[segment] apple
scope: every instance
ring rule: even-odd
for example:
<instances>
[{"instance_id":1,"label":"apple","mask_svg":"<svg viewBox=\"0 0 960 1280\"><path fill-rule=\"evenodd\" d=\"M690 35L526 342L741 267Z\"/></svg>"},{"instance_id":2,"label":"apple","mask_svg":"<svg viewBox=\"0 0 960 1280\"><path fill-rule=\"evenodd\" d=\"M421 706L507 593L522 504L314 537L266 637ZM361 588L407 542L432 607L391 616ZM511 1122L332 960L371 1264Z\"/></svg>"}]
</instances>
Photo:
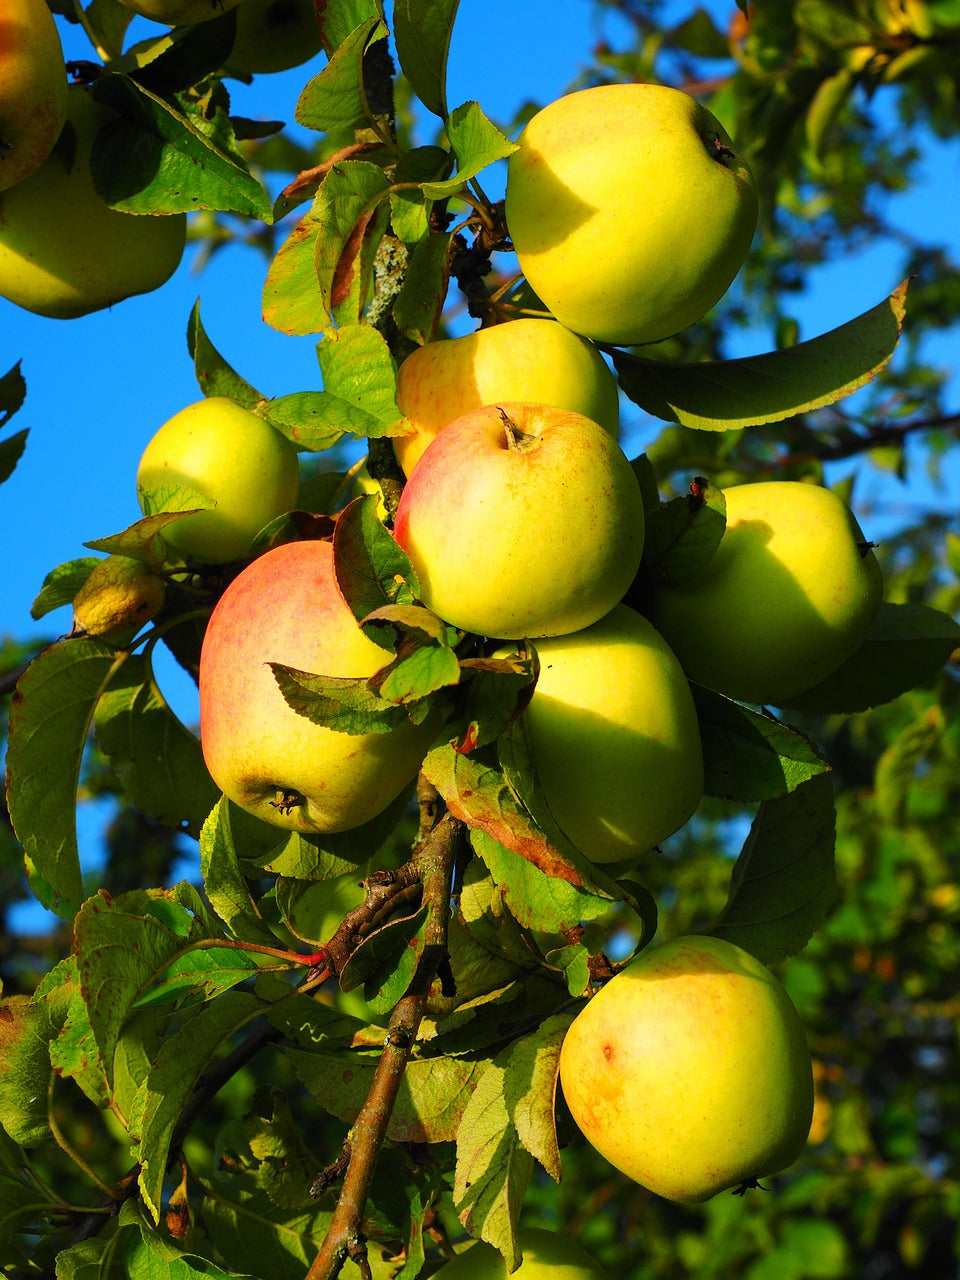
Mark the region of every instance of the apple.
<instances>
[{"instance_id":1,"label":"apple","mask_svg":"<svg viewBox=\"0 0 960 1280\"><path fill-rule=\"evenodd\" d=\"M64 57L58 30L46 0L5 0L0 13L0 191L6 190L36 170L49 154L60 133L66 116L67 86Z\"/></svg>"},{"instance_id":2,"label":"apple","mask_svg":"<svg viewBox=\"0 0 960 1280\"><path fill-rule=\"evenodd\" d=\"M618 605L600 621L576 633L534 642L540 661L540 677L522 717L534 766L549 810L561 829L588 858L598 864L634 860L682 826L698 806L703 792L703 764L698 721L688 682L675 656L645 617L625 605Z\"/></svg>"},{"instance_id":3,"label":"apple","mask_svg":"<svg viewBox=\"0 0 960 1280\"><path fill-rule=\"evenodd\" d=\"M737 700L773 704L816 685L849 658L867 635L882 600L883 585L880 567L848 505L832 491L818 485L792 481L768 481L726 488L727 526L718 549L700 573L682 584L658 587L644 610L679 658L690 679Z\"/></svg>"},{"instance_id":4,"label":"apple","mask_svg":"<svg viewBox=\"0 0 960 1280\"><path fill-rule=\"evenodd\" d=\"M513 1280L607 1280L606 1274L592 1256L571 1238L541 1228L521 1227L518 1232L518 1240L523 1257L521 1264L512 1274ZM497 1249L485 1242L477 1241L434 1273L434 1280L509 1280L503 1257Z\"/></svg>"},{"instance_id":5,"label":"apple","mask_svg":"<svg viewBox=\"0 0 960 1280\"><path fill-rule=\"evenodd\" d=\"M321 30L313 0L241 0L236 12L236 34L232 50L226 62L226 70L243 74L277 73L301 65L318 54L322 47Z\"/></svg>"},{"instance_id":6,"label":"apple","mask_svg":"<svg viewBox=\"0 0 960 1280\"><path fill-rule=\"evenodd\" d=\"M536 113L525 127L509 160L504 210L508 231L526 280L552 314L570 329L591 339L620 345L649 343L673 335L701 318L727 290L746 257L757 224L758 208L754 179L720 123L708 110L680 90L652 84L634 83L591 87L563 96Z\"/></svg>"},{"instance_id":7,"label":"apple","mask_svg":"<svg viewBox=\"0 0 960 1280\"><path fill-rule=\"evenodd\" d=\"M192 559L207 563L224 563L245 557L256 534L274 519L295 507L299 484L299 466L296 448L267 421L228 397L214 396L185 407L162 425L147 444L137 470L137 496L144 515L199 506L193 494L214 500L217 505L170 524L163 532L163 540Z\"/></svg>"},{"instance_id":8,"label":"apple","mask_svg":"<svg viewBox=\"0 0 960 1280\"><path fill-rule=\"evenodd\" d=\"M89 165L91 149L98 129L115 115L111 108L95 103L83 86L68 87L66 124L47 159L28 177L0 195L0 295L29 311L52 318L74 318L159 287L171 276L181 260L185 243L186 215L134 215L111 209L97 195Z\"/></svg>"},{"instance_id":9,"label":"apple","mask_svg":"<svg viewBox=\"0 0 960 1280\"><path fill-rule=\"evenodd\" d=\"M126 555L113 554L106 557L95 566L73 601L73 635L82 634L98 637L119 645L127 643L141 627L158 613L165 601L165 585L163 579L146 564Z\"/></svg>"},{"instance_id":10,"label":"apple","mask_svg":"<svg viewBox=\"0 0 960 1280\"><path fill-rule=\"evenodd\" d=\"M193 24L213 19L236 6L240 0L119 0L125 7L140 15L171 26Z\"/></svg>"},{"instance_id":11,"label":"apple","mask_svg":"<svg viewBox=\"0 0 960 1280\"><path fill-rule=\"evenodd\" d=\"M313 723L293 710L284 699L269 663L274 662L312 673L343 677L370 677L391 661L393 654L368 639L341 594L335 576L332 542L302 541L279 545L251 562L227 587L209 619L202 644L199 672L200 736L204 758L212 778L230 800L259 818L289 830L320 833L344 831L361 825L381 813L415 777L437 728L432 717L420 726L406 723L385 733L350 734Z\"/></svg>"},{"instance_id":12,"label":"apple","mask_svg":"<svg viewBox=\"0 0 960 1280\"><path fill-rule=\"evenodd\" d=\"M553 635L579 630L598 620L621 599L639 565L644 535L643 503L637 478L617 442L595 421L575 412L544 404L508 402L481 407L451 422L428 446L404 487L395 520L395 535L418 573L423 603L455 628L504 639Z\"/></svg>"},{"instance_id":13,"label":"apple","mask_svg":"<svg viewBox=\"0 0 960 1280\"><path fill-rule=\"evenodd\" d=\"M524 318L493 325L460 337L430 342L418 348L402 362L398 375L397 407L410 422L412 433L394 438L394 451L407 477L430 442L449 422L474 409L503 400L545 403L590 416L616 438L619 426L618 386L596 348L555 321Z\"/></svg>"},{"instance_id":14,"label":"apple","mask_svg":"<svg viewBox=\"0 0 960 1280\"><path fill-rule=\"evenodd\" d=\"M814 1091L811 1058L801 1020L783 987L766 967L741 947L714 937L688 935L645 950L597 992L568 1029L560 1053L560 1081L570 1113L589 1142L617 1169L656 1194L681 1203L700 1203L721 1192L782 1171L797 1159L806 1142L812 1120Z\"/></svg>"}]
</instances>

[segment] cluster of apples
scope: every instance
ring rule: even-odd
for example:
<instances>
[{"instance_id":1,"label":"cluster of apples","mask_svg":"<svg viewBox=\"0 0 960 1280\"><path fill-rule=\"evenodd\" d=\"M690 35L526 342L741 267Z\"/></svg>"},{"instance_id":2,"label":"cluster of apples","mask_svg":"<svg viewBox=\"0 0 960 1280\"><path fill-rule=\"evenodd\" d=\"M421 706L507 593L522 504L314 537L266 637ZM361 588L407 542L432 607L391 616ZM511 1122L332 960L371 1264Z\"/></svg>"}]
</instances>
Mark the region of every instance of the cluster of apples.
<instances>
[{"instance_id":1,"label":"cluster of apples","mask_svg":"<svg viewBox=\"0 0 960 1280\"><path fill-rule=\"evenodd\" d=\"M113 108L94 100L86 85L68 84L60 37L46 0L4 0L0 24L0 295L28 311L51 318L70 319L103 309L131 296L155 290L168 280L180 263L185 246L187 218L185 213L157 215L127 213L108 206L98 194L91 169L91 154L97 134L118 117ZM226 69L240 75L283 70L307 59L320 50L320 32L310 0L121 0L131 11L170 25L212 19L237 5L236 33Z\"/></svg>"}]
</instances>

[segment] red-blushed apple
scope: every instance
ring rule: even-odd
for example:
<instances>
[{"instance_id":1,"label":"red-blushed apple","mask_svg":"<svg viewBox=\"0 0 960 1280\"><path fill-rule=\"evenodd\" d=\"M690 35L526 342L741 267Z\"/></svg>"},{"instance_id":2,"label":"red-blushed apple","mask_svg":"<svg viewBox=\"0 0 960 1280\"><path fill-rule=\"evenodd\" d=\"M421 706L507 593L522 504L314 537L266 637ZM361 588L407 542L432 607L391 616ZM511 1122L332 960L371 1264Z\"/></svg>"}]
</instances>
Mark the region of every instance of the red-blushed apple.
<instances>
[{"instance_id":1,"label":"red-blushed apple","mask_svg":"<svg viewBox=\"0 0 960 1280\"><path fill-rule=\"evenodd\" d=\"M453 420L483 405L506 401L546 403L593 418L616 439L619 427L618 385L597 349L555 321L528 318L487 326L467 335L428 343L418 348L402 362L398 374L397 404L413 429L410 434L393 438L396 456L407 477L432 439Z\"/></svg>"},{"instance_id":2,"label":"red-blushed apple","mask_svg":"<svg viewBox=\"0 0 960 1280\"><path fill-rule=\"evenodd\" d=\"M559 98L535 114L518 137L518 149L509 157L505 205L506 224L521 268L530 286L557 320L590 339L621 345L645 344L671 336L701 318L727 290L746 257L756 226L759 211L753 176L719 121L690 95L670 87L644 83L593 86Z\"/></svg>"},{"instance_id":3,"label":"red-blushed apple","mask_svg":"<svg viewBox=\"0 0 960 1280\"><path fill-rule=\"evenodd\" d=\"M732 486L725 490L727 526L718 549L699 574L685 582L656 589L644 611L675 651L690 679L737 700L772 704L816 685L849 658L866 637L882 600L883 586L880 566L849 507L836 493L819 485L790 481L769 481Z\"/></svg>"},{"instance_id":4,"label":"red-blushed apple","mask_svg":"<svg viewBox=\"0 0 960 1280\"><path fill-rule=\"evenodd\" d=\"M560 1081L570 1113L589 1142L616 1168L654 1193L679 1203L700 1203L721 1192L782 1171L796 1160L806 1143L814 1110L811 1058L801 1020L787 993L771 971L743 949L716 937L687 935L645 950L597 992L570 1026L560 1052Z\"/></svg>"},{"instance_id":5,"label":"red-blushed apple","mask_svg":"<svg viewBox=\"0 0 960 1280\"><path fill-rule=\"evenodd\" d=\"M543 404L504 402L479 408L451 422L429 445L404 488L395 519L395 535L418 573L423 603L455 628L504 639L555 635L579 630L598 620L621 600L639 564L644 538L643 505L638 481L620 446L599 424L580 414Z\"/></svg>"},{"instance_id":6,"label":"red-blushed apple","mask_svg":"<svg viewBox=\"0 0 960 1280\"><path fill-rule=\"evenodd\" d=\"M94 102L85 86L70 85L67 94L67 117L59 138L44 162L29 176L0 194L0 296L31 312L51 318L74 318L112 305L128 297L156 289L172 275L182 258L186 231L186 215L135 215L112 209L97 195L90 167L90 155L96 135L115 115L111 108Z\"/></svg>"},{"instance_id":7,"label":"red-blushed apple","mask_svg":"<svg viewBox=\"0 0 960 1280\"><path fill-rule=\"evenodd\" d=\"M7 189L34 172L47 157L59 135L65 119L67 99L67 81L64 56L58 31L46 0L5 0L0 9L0 191Z\"/></svg>"},{"instance_id":8,"label":"red-blushed apple","mask_svg":"<svg viewBox=\"0 0 960 1280\"><path fill-rule=\"evenodd\" d=\"M193 493L214 501L216 505L169 524L163 532L164 541L190 558L205 563L225 563L245 556L255 535L276 518L295 507L299 489L299 466L296 448L267 421L228 397L212 396L185 407L164 423L149 441L139 461L136 480L138 500L144 514L190 509L197 505Z\"/></svg>"},{"instance_id":9,"label":"red-blushed apple","mask_svg":"<svg viewBox=\"0 0 960 1280\"><path fill-rule=\"evenodd\" d=\"M515 1272L508 1273L503 1257L491 1244L479 1241L470 1245L454 1259L448 1262L435 1273L434 1280L507 1280L510 1273L514 1280L607 1280L607 1274L590 1254L569 1237L540 1228L521 1227L518 1232L518 1241L522 1255L522 1262Z\"/></svg>"},{"instance_id":10,"label":"red-blushed apple","mask_svg":"<svg viewBox=\"0 0 960 1280\"><path fill-rule=\"evenodd\" d=\"M420 726L405 723L384 733L350 734L319 725L294 711L284 698L269 663L273 662L310 673L342 677L371 677L391 660L393 654L372 642L362 630L337 586L331 542L306 541L281 544L248 564L227 587L209 619L202 644L199 675L200 733L203 755L212 778L230 800L261 819L294 831L324 833L353 829L380 814L414 778L437 729L433 717Z\"/></svg>"},{"instance_id":11,"label":"red-blushed apple","mask_svg":"<svg viewBox=\"0 0 960 1280\"><path fill-rule=\"evenodd\" d=\"M620 604L598 622L576 633L535 641L541 669L533 695L522 716L534 766L550 813L567 836L591 860L598 863L633 861L687 822L702 798L704 771L698 721L689 685L677 659L649 622L633 609Z\"/></svg>"}]
</instances>

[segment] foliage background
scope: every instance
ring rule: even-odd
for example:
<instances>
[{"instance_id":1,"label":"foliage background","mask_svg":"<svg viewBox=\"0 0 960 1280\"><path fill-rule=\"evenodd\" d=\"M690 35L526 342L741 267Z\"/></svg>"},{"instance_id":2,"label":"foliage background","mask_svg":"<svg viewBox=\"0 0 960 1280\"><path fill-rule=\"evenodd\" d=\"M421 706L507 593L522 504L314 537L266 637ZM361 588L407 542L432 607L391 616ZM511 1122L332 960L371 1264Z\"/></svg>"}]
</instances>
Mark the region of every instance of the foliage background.
<instances>
[{"instance_id":1,"label":"foliage background","mask_svg":"<svg viewBox=\"0 0 960 1280\"><path fill-rule=\"evenodd\" d=\"M487 6L464 44L464 98L476 95L505 131L514 133L526 93L545 101L575 81L654 76L701 91L746 140L767 198L764 223L741 281L711 318L674 349L686 357L737 355L812 336L881 299L902 277L913 275L904 341L890 368L874 385L835 408L752 433L684 434L633 416L631 436L679 488L695 469L724 481L761 475L846 477L866 529L882 528L881 554L891 600L925 603L957 615L960 545L957 518L957 383L949 364L957 340L960 282L948 194L958 177L956 136L960 17L953 4L929 5L943 25L926 39L885 30L885 4L760 5L739 61L731 60L724 33L739 20L733 7L714 6L717 28L685 6L636 3L572 5L593 37L566 44L547 81L536 58L509 59L548 28L561 43L555 5L529 21L538 30L523 37ZM781 972L809 1030L819 1074L817 1128L807 1153L773 1194L719 1198L699 1210L668 1205L622 1179L581 1145L566 1149L562 1186L535 1179L524 1218L577 1234L612 1273L638 1277L872 1277L956 1274L960 1249L958 1000L960 875L956 670L950 667L935 681L867 714L797 720L833 762L838 814L836 905L828 923ZM265 255L230 218L196 228L199 259L224 237L199 277L183 267L168 291L62 327L3 307L0 318L8 362L23 356L31 441L2 498L17 548L4 620L6 664L15 667L47 629L29 624L27 609L44 571L135 516L131 475L143 444L158 423L196 395L183 334L197 291L212 333L227 314L245 318L222 343L246 376L276 394L316 379L312 341L281 338L256 320ZM333 1158L342 1134L301 1102L289 1066L276 1054L263 1078L247 1067L230 1081L191 1130L195 1153L230 1155L231 1142L249 1141L251 1107L310 1164ZM87 843L90 892L101 882L113 893L196 873L180 838L142 818L119 797L109 771L93 754L81 798L99 800ZM737 851L750 812L712 801L671 845L649 887L658 898L664 936L695 928L723 907L729 866L717 853ZM3 992L27 992L70 945L65 932L11 912L26 895L19 849L6 830L0 852L0 902L9 921L0 945ZM129 1157L92 1108L63 1116L75 1146L108 1185L124 1175ZM51 1147L37 1162L68 1202L89 1200L89 1182ZM922 201L923 216L900 218L898 192L940 191ZM851 52L867 44L874 52L862 65ZM279 77L296 91L306 74ZM476 21L478 6L464 4L464 20Z\"/></svg>"}]
</instances>

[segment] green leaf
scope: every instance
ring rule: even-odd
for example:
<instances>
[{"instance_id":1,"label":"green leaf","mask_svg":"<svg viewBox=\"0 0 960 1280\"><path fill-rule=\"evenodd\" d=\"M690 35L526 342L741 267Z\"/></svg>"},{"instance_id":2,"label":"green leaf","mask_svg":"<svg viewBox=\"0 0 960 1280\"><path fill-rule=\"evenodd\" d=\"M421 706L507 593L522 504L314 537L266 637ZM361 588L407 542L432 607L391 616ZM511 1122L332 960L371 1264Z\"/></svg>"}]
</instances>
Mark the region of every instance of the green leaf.
<instances>
[{"instance_id":1,"label":"green leaf","mask_svg":"<svg viewBox=\"0 0 960 1280\"><path fill-rule=\"evenodd\" d=\"M338 308L350 295L360 263L361 248L378 206L388 194L390 181L377 165L363 161L347 161L333 166L325 177L314 200L313 211L319 221L320 233L316 243L315 260L322 304L332 323L336 321ZM353 317L358 320L362 302Z\"/></svg>"},{"instance_id":2,"label":"green leaf","mask_svg":"<svg viewBox=\"0 0 960 1280\"><path fill-rule=\"evenodd\" d=\"M356 29L374 17L382 17L380 0L337 0L336 4L324 3L318 15L325 52L332 57L340 46L346 41Z\"/></svg>"},{"instance_id":3,"label":"green leaf","mask_svg":"<svg viewBox=\"0 0 960 1280\"><path fill-rule=\"evenodd\" d=\"M26 396L26 382L21 371L21 361L17 361L13 367L0 377L0 428L4 427L22 406Z\"/></svg>"},{"instance_id":4,"label":"green leaf","mask_svg":"<svg viewBox=\"0 0 960 1280\"><path fill-rule=\"evenodd\" d=\"M250 410L264 397L231 367L210 340L202 324L200 316L200 303L199 298L191 311L187 331L187 342L190 355L194 362L195 374L199 386L205 396L227 396Z\"/></svg>"},{"instance_id":5,"label":"green leaf","mask_svg":"<svg viewBox=\"0 0 960 1280\"><path fill-rule=\"evenodd\" d=\"M874 779L875 801L883 827L901 827L907 819L908 805L918 769L935 748L947 729L943 708L933 705L901 730L886 747L876 764Z\"/></svg>"},{"instance_id":6,"label":"green leaf","mask_svg":"<svg viewBox=\"0 0 960 1280\"><path fill-rule=\"evenodd\" d=\"M400 290L393 305L393 316L398 327L405 336L420 344L434 340L441 320L450 280L450 253L455 231L428 235L414 246Z\"/></svg>"},{"instance_id":7,"label":"green leaf","mask_svg":"<svg viewBox=\"0 0 960 1280\"><path fill-rule=\"evenodd\" d=\"M198 738L184 726L167 705L154 679L148 658L135 653L128 660L109 683L97 705L95 723L98 742L114 768L131 803L154 820L197 837L220 792L207 771Z\"/></svg>"},{"instance_id":8,"label":"green leaf","mask_svg":"<svg viewBox=\"0 0 960 1280\"><path fill-rule=\"evenodd\" d=\"M448 53L459 0L396 0L393 17L394 37L401 69L419 99L429 110L442 119L447 115L446 90L446 74Z\"/></svg>"},{"instance_id":9,"label":"green leaf","mask_svg":"<svg viewBox=\"0 0 960 1280\"><path fill-rule=\"evenodd\" d=\"M271 661L270 665L285 701L292 709L313 723L344 733L354 734L387 733L406 722L408 718L407 709L386 701L370 688L366 677L333 677L300 671Z\"/></svg>"},{"instance_id":10,"label":"green leaf","mask_svg":"<svg viewBox=\"0 0 960 1280\"><path fill-rule=\"evenodd\" d=\"M815 339L768 354L734 360L696 364L666 364L616 350L612 356L623 392L644 410L661 419L701 430L729 430L774 422L832 404L869 382L886 364L898 344L905 308L906 282L886 300L851 321Z\"/></svg>"},{"instance_id":11,"label":"green leaf","mask_svg":"<svg viewBox=\"0 0 960 1280\"><path fill-rule=\"evenodd\" d=\"M707 565L719 546L726 528L726 501L722 490L698 476L691 486L691 492L674 498L646 513L643 566L655 581L679 585L695 577Z\"/></svg>"},{"instance_id":12,"label":"green leaf","mask_svg":"<svg viewBox=\"0 0 960 1280\"><path fill-rule=\"evenodd\" d=\"M214 806L203 825L199 837L200 863L206 895L214 911L233 936L244 941L273 946L279 945L276 938L264 920L239 861L234 841L231 820L231 806L223 796Z\"/></svg>"},{"instance_id":13,"label":"green leaf","mask_svg":"<svg viewBox=\"0 0 960 1280\"><path fill-rule=\"evenodd\" d=\"M387 1130L387 1137L393 1141L426 1143L449 1142L455 1139L475 1084L485 1064L444 1056L425 1058L412 1057L408 1062ZM377 1058L354 1051L335 1053L318 1053L286 1048L283 1052L290 1060L300 1081L323 1109L347 1123L355 1120L369 1092L377 1066Z\"/></svg>"},{"instance_id":14,"label":"green leaf","mask_svg":"<svg viewBox=\"0 0 960 1280\"><path fill-rule=\"evenodd\" d=\"M705 768L704 794L747 803L771 799L790 792L807 780L830 769L809 740L794 729L769 716L764 715L700 686L691 685L698 716Z\"/></svg>"},{"instance_id":15,"label":"green leaf","mask_svg":"<svg viewBox=\"0 0 960 1280\"><path fill-rule=\"evenodd\" d=\"M9 1137L22 1146L35 1145L46 1141L50 1134L47 1112L47 1093L51 1075L49 1043L56 1033L50 1022L46 1007L42 1001L35 1002L25 995L14 995L0 1001L0 1125ZM0 1215L3 1203L0 1190ZM4 1234L0 1230L0 1244Z\"/></svg>"},{"instance_id":16,"label":"green leaf","mask_svg":"<svg viewBox=\"0 0 960 1280\"><path fill-rule=\"evenodd\" d=\"M110 1093L86 1005L82 996L76 955L70 955L53 967L43 978L37 988L34 999L48 1006L51 1024L58 1028L56 1037L49 1043L50 1064L60 1077L74 1080L80 1089L100 1108L108 1105Z\"/></svg>"},{"instance_id":17,"label":"green leaf","mask_svg":"<svg viewBox=\"0 0 960 1280\"><path fill-rule=\"evenodd\" d=\"M363 622L368 615L386 605L411 605L418 599L419 582L407 556L377 515L377 500L375 495L362 495L350 503L339 516L333 538L335 571L340 590L358 621Z\"/></svg>"},{"instance_id":18,"label":"green leaf","mask_svg":"<svg viewBox=\"0 0 960 1280\"><path fill-rule=\"evenodd\" d=\"M834 846L836 821L831 778L822 774L800 785L790 795L762 802L732 872L728 900L715 925L706 931L739 945L769 966L801 950L826 918L835 896Z\"/></svg>"},{"instance_id":19,"label":"green leaf","mask_svg":"<svg viewBox=\"0 0 960 1280\"><path fill-rule=\"evenodd\" d=\"M99 195L110 206L132 214L175 213L209 209L241 213L269 224L272 220L272 206L268 193L248 169L236 146L225 115L219 123L219 137L212 126L202 130L196 118L179 113L172 104L125 76L109 74L94 82L93 97L115 108L121 117L107 124L96 137L91 155L91 168Z\"/></svg>"},{"instance_id":20,"label":"green leaf","mask_svg":"<svg viewBox=\"0 0 960 1280\"><path fill-rule=\"evenodd\" d=\"M539 667L536 656L525 658L468 658L461 661L461 682L465 687L465 697L458 716L458 723L464 726L456 746L459 750L468 752L494 742L523 710L532 694Z\"/></svg>"},{"instance_id":21,"label":"green leaf","mask_svg":"<svg viewBox=\"0 0 960 1280\"><path fill-rule=\"evenodd\" d=\"M383 335L369 324L355 324L341 327L335 334L320 342L317 351L326 396L333 402L331 410L341 430L368 437L392 436L402 433L406 424L396 404L397 385L396 366Z\"/></svg>"},{"instance_id":22,"label":"green leaf","mask_svg":"<svg viewBox=\"0 0 960 1280\"><path fill-rule=\"evenodd\" d=\"M317 239L323 230L323 216L314 205L294 227L273 257L268 268L262 292L262 308L264 321L281 332L291 335L305 335L320 332L329 326L319 290L316 262Z\"/></svg>"},{"instance_id":23,"label":"green leaf","mask_svg":"<svg viewBox=\"0 0 960 1280\"><path fill-rule=\"evenodd\" d=\"M469 180L495 161L506 158L517 150L517 144L508 139L486 116L477 101L469 101L454 109L447 122L447 134L458 163L457 173L447 180L422 184L424 193L430 199L441 200L456 194Z\"/></svg>"},{"instance_id":24,"label":"green leaf","mask_svg":"<svg viewBox=\"0 0 960 1280\"><path fill-rule=\"evenodd\" d=\"M312 452L321 452L331 448L341 439L347 429L344 423L350 408L323 390L292 393L263 402L258 410L260 415L302 449Z\"/></svg>"},{"instance_id":25,"label":"green leaf","mask_svg":"<svg viewBox=\"0 0 960 1280\"><path fill-rule=\"evenodd\" d=\"M305 85L296 104L294 115L297 122L304 127L324 133L346 132L372 123L373 119L363 86L363 59L367 48L376 41L386 37L386 28L377 16L365 20L340 44L324 68Z\"/></svg>"},{"instance_id":26,"label":"green leaf","mask_svg":"<svg viewBox=\"0 0 960 1280\"><path fill-rule=\"evenodd\" d=\"M40 591L31 605L30 615L35 621L57 608L70 604L84 584L95 566L101 562L101 557L83 557L62 563L45 576Z\"/></svg>"},{"instance_id":27,"label":"green leaf","mask_svg":"<svg viewBox=\"0 0 960 1280\"><path fill-rule=\"evenodd\" d=\"M229 992L200 1010L163 1043L153 1067L138 1096L136 1112L131 1118L131 1131L137 1135L136 1152L140 1162L139 1183L144 1202L156 1222L159 1218L164 1178L170 1144L176 1122L201 1073L222 1044L264 1010L264 1002L249 992Z\"/></svg>"},{"instance_id":28,"label":"green leaf","mask_svg":"<svg viewBox=\"0 0 960 1280\"><path fill-rule=\"evenodd\" d=\"M433 204L425 198L422 187L414 184L441 180L448 175L452 166L452 155L438 146L427 145L402 153L394 170L393 189L390 196L391 226L393 232L406 246L413 246L430 236L430 213Z\"/></svg>"},{"instance_id":29,"label":"green leaf","mask_svg":"<svg viewBox=\"0 0 960 1280\"><path fill-rule=\"evenodd\" d=\"M784 701L783 707L818 714L851 714L888 702L909 690L929 683L937 677L960 645L960 625L949 615L920 604L883 602L864 642L844 664L817 686Z\"/></svg>"},{"instance_id":30,"label":"green leaf","mask_svg":"<svg viewBox=\"0 0 960 1280\"><path fill-rule=\"evenodd\" d=\"M18 683L10 706L7 757L8 808L15 832L36 872L50 890L45 905L66 919L74 916L83 895L75 822L77 787L83 753L95 706L127 656L96 640L80 638L63 641L44 650L32 661Z\"/></svg>"},{"instance_id":31,"label":"green leaf","mask_svg":"<svg viewBox=\"0 0 960 1280\"><path fill-rule=\"evenodd\" d=\"M507 1070L501 1054L489 1065L480 1078L465 1110L457 1137L456 1166L453 1197L459 1219L472 1236L485 1240L503 1255L508 1271L516 1269L520 1261L517 1227L520 1211L533 1170L533 1158L523 1145L511 1120L506 1091Z\"/></svg>"},{"instance_id":32,"label":"green leaf","mask_svg":"<svg viewBox=\"0 0 960 1280\"><path fill-rule=\"evenodd\" d=\"M312 834L291 833L278 847L257 864L268 873L306 880L325 880L353 872L383 846L407 811L412 793L412 783L379 815L361 826L342 833Z\"/></svg>"},{"instance_id":33,"label":"green leaf","mask_svg":"<svg viewBox=\"0 0 960 1280\"><path fill-rule=\"evenodd\" d=\"M74 939L82 993L107 1080L112 1080L114 1052L124 1021L140 996L189 942L205 934L194 916L176 901L173 891L132 891L114 899L103 891L84 902L74 921Z\"/></svg>"},{"instance_id":34,"label":"green leaf","mask_svg":"<svg viewBox=\"0 0 960 1280\"><path fill-rule=\"evenodd\" d=\"M373 979L375 983L370 990L376 991L384 977L398 960L401 950L408 949L410 943L420 931L429 914L429 904L424 904L413 913L389 920L386 924L368 934L350 956L339 977L339 985L344 992L351 991Z\"/></svg>"},{"instance_id":35,"label":"green leaf","mask_svg":"<svg viewBox=\"0 0 960 1280\"><path fill-rule=\"evenodd\" d=\"M0 484L12 474L24 451L29 430L25 428L4 440L0 442Z\"/></svg>"}]
</instances>

